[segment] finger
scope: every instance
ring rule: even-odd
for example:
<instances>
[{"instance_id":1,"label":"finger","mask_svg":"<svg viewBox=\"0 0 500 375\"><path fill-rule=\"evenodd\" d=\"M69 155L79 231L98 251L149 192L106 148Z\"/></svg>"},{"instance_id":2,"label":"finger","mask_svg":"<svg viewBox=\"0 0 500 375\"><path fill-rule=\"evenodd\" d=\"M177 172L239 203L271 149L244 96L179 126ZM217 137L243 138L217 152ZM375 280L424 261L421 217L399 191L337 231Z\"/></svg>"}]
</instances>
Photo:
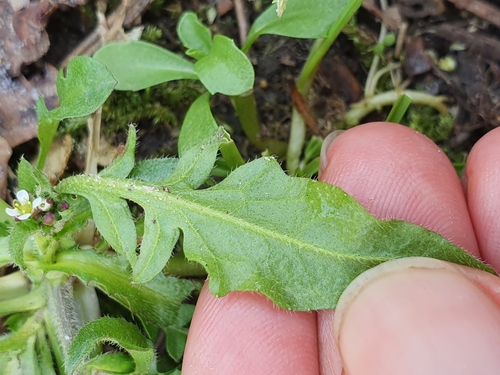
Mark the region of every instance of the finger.
<instances>
[{"instance_id":1,"label":"finger","mask_svg":"<svg viewBox=\"0 0 500 375\"><path fill-rule=\"evenodd\" d=\"M437 232L475 255L479 254L461 187L455 172L449 161L439 148L427 138L409 128L393 124L383 123L374 123L356 127L338 136L329 147L326 155L327 163L320 178L324 181L340 187L350 194L372 214L380 219L398 219L408 221ZM319 312L318 321L320 348L320 358L323 374L338 374L338 353L333 340L331 313Z\"/></svg>"},{"instance_id":2,"label":"finger","mask_svg":"<svg viewBox=\"0 0 500 375\"><path fill-rule=\"evenodd\" d=\"M482 257L486 262L490 264L498 271L500 270L500 178L500 172L499 168L500 162L500 127L487 134L476 143L469 155L466 166L463 180L470 214Z\"/></svg>"},{"instance_id":3,"label":"finger","mask_svg":"<svg viewBox=\"0 0 500 375\"><path fill-rule=\"evenodd\" d=\"M469 280L468 276L475 279L479 273L482 278L489 278L488 285L498 293L500 289L500 279L489 274L467 268L428 258L404 258L383 264L360 275L346 290L339 301L335 319L335 329L346 373L351 375L440 374L496 374L500 365L500 309L498 303L487 294L474 282Z\"/></svg>"},{"instance_id":4,"label":"finger","mask_svg":"<svg viewBox=\"0 0 500 375\"><path fill-rule=\"evenodd\" d=\"M306 374L317 375L319 371L317 340L316 313L291 312L280 309L264 296L256 293L233 292L222 298L212 296L206 283L199 298L190 328L183 363L183 374L252 374Z\"/></svg>"}]
</instances>

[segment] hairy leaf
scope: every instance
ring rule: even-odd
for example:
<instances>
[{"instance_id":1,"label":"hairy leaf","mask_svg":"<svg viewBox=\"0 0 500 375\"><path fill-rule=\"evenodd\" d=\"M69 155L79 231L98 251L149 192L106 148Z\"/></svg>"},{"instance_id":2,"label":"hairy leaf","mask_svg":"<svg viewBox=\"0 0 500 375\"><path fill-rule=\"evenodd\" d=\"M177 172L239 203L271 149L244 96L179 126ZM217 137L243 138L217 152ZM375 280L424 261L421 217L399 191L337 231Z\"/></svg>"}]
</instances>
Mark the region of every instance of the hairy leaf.
<instances>
[{"instance_id":1,"label":"hairy leaf","mask_svg":"<svg viewBox=\"0 0 500 375\"><path fill-rule=\"evenodd\" d=\"M100 49L95 53L94 58L105 65L118 82L115 90L130 90L135 91L140 90L165 82L182 79L196 79L198 78L193 68L193 64L182 57L156 45L141 41L129 41L108 44Z\"/></svg>"},{"instance_id":2,"label":"hairy leaf","mask_svg":"<svg viewBox=\"0 0 500 375\"><path fill-rule=\"evenodd\" d=\"M131 283L129 266L124 257L115 254L99 255L92 250L67 250L57 253L54 263L36 263L32 265L44 271L57 271L76 276L86 283L91 283L130 310L134 314L147 321L162 327L177 323L180 304L194 290L194 285L191 281L169 277L160 274L149 282L141 284Z\"/></svg>"},{"instance_id":3,"label":"hairy leaf","mask_svg":"<svg viewBox=\"0 0 500 375\"><path fill-rule=\"evenodd\" d=\"M143 160L137 163L134 167L130 174L130 178L138 179L146 182L155 183L163 180L170 176L175 170L177 166L179 159L175 158L157 158L151 159Z\"/></svg>"},{"instance_id":4,"label":"hairy leaf","mask_svg":"<svg viewBox=\"0 0 500 375\"><path fill-rule=\"evenodd\" d=\"M79 56L72 59L68 65L65 76L60 72L57 79L57 89L60 101L60 106L50 111L48 110L42 97L38 98L36 109L39 125L38 136L40 143L40 155L37 164L38 169L42 170L49 149L57 129L59 122L64 119L87 116L96 111L104 102L108 97L115 86L116 82L104 65L91 58L82 56Z\"/></svg>"},{"instance_id":5,"label":"hairy leaf","mask_svg":"<svg viewBox=\"0 0 500 375\"><path fill-rule=\"evenodd\" d=\"M155 355L152 342L144 337L137 326L122 319L108 317L104 317L87 324L81 328L71 345L69 349L65 365L67 372L71 374L74 373L78 366L83 364L98 343L112 343L127 351L134 360L135 364L135 374L146 374L155 360Z\"/></svg>"},{"instance_id":6,"label":"hairy leaf","mask_svg":"<svg viewBox=\"0 0 500 375\"><path fill-rule=\"evenodd\" d=\"M187 49L186 54L196 59L201 58L209 54L212 46L212 38L210 29L201 23L198 19L197 15L193 12L184 12L180 19L177 26L177 33L182 43Z\"/></svg>"},{"instance_id":7,"label":"hairy leaf","mask_svg":"<svg viewBox=\"0 0 500 375\"><path fill-rule=\"evenodd\" d=\"M135 128L133 125L129 125L128 136L124 152L115 159L112 164L100 172L99 175L104 176L111 177L124 178L128 176L134 167L135 161L135 150L137 138Z\"/></svg>"},{"instance_id":8,"label":"hairy leaf","mask_svg":"<svg viewBox=\"0 0 500 375\"><path fill-rule=\"evenodd\" d=\"M18 168L17 175L19 183L19 188L27 191L38 196L42 196L46 197L51 195L52 188L50 183L48 179L42 172L35 168L25 159L21 158Z\"/></svg>"},{"instance_id":9,"label":"hairy leaf","mask_svg":"<svg viewBox=\"0 0 500 375\"><path fill-rule=\"evenodd\" d=\"M30 219L20 222L13 226L12 232L9 238L9 251L11 258L19 268L23 269L25 268L24 255L24 247L29 238L37 231L40 229L37 223Z\"/></svg>"},{"instance_id":10,"label":"hairy leaf","mask_svg":"<svg viewBox=\"0 0 500 375\"><path fill-rule=\"evenodd\" d=\"M210 189L192 190L186 185L175 184L170 191L144 183L88 176L78 176L65 179L57 188L67 193L79 194L90 185L95 193L112 191L118 196L133 201L149 210L155 210L156 218L182 230L184 251L188 259L201 263L210 274L210 290L219 297L235 290L257 291L265 294L281 307L296 310L334 309L342 292L353 279L368 269L392 259L411 256L433 257L493 272L490 268L435 233L409 223L394 220L384 221L375 219L352 198L339 188L312 180L287 176L273 158L260 158L237 169L222 182Z\"/></svg>"},{"instance_id":11,"label":"hairy leaf","mask_svg":"<svg viewBox=\"0 0 500 375\"><path fill-rule=\"evenodd\" d=\"M254 70L247 56L234 44L233 40L221 35L215 35L210 53L196 62L194 68L200 80L211 94L220 93L227 95L240 95L252 89L254 82Z\"/></svg>"}]
</instances>

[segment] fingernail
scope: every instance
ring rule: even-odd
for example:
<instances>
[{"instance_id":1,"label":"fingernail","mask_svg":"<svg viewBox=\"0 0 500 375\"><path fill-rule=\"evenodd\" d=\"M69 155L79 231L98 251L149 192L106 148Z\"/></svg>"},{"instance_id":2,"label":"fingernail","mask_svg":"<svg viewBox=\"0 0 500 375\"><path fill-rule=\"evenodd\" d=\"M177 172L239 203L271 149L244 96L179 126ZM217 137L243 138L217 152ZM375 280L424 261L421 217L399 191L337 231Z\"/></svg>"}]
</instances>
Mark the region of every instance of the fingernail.
<instances>
[{"instance_id":1,"label":"fingernail","mask_svg":"<svg viewBox=\"0 0 500 375\"><path fill-rule=\"evenodd\" d=\"M334 318L334 330L346 374L397 374L462 373L465 368L483 373L500 368L500 309L486 293L449 263L427 258L404 258L385 263L366 272L353 281L340 298Z\"/></svg>"},{"instance_id":2,"label":"fingernail","mask_svg":"<svg viewBox=\"0 0 500 375\"><path fill-rule=\"evenodd\" d=\"M332 143L335 139L336 138L346 130L335 130L326 137L323 142L320 154L320 172L322 172L326 167L328 163L327 154L329 148Z\"/></svg>"}]
</instances>

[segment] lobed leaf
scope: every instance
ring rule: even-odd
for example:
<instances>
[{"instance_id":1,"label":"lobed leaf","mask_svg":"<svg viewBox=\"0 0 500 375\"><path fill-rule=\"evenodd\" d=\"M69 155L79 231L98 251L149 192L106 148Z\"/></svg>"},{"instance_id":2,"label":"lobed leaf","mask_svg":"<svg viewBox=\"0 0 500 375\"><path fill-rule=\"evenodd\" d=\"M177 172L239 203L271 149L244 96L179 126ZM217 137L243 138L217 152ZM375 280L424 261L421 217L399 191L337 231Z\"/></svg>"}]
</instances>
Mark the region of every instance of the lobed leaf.
<instances>
[{"instance_id":1,"label":"lobed leaf","mask_svg":"<svg viewBox=\"0 0 500 375\"><path fill-rule=\"evenodd\" d=\"M201 23L194 12L184 12L180 19L177 26L177 33L182 43L187 49L186 54L196 59L199 59L209 54L212 46L212 37L210 29Z\"/></svg>"},{"instance_id":2,"label":"lobed leaf","mask_svg":"<svg viewBox=\"0 0 500 375\"><path fill-rule=\"evenodd\" d=\"M144 337L137 326L122 319L107 317L103 317L99 319L91 322L82 327L71 344L65 363L66 370L70 374L74 373L80 365L84 364L85 360L92 352L97 344L106 342L115 344L128 352L135 362L135 374L146 374L155 360L155 354L152 342Z\"/></svg>"},{"instance_id":3,"label":"lobed leaf","mask_svg":"<svg viewBox=\"0 0 500 375\"><path fill-rule=\"evenodd\" d=\"M129 265L125 258L116 254L99 255L94 250L67 250L57 253L55 263L33 263L32 265L46 272L51 271L59 271L70 275L74 275L81 279L85 284L91 283L127 308L134 314L147 321L164 328L177 322L179 310L181 303L194 290L194 285L191 281L165 276L161 273L149 282L141 284L131 283Z\"/></svg>"},{"instance_id":4,"label":"lobed leaf","mask_svg":"<svg viewBox=\"0 0 500 375\"><path fill-rule=\"evenodd\" d=\"M127 203L125 200L118 197L113 192L113 188L109 191L98 191L94 190L93 184L80 186L78 190L78 194L84 197L89 201L92 212L92 216L96 226L103 237L113 248L118 253L126 256L131 265L135 264L136 260L137 235L133 219Z\"/></svg>"},{"instance_id":5,"label":"lobed leaf","mask_svg":"<svg viewBox=\"0 0 500 375\"><path fill-rule=\"evenodd\" d=\"M40 171L32 166L27 160L22 157L19 163L17 174L18 179L19 183L19 188L27 191L32 194L45 197L50 196L52 191L52 187L47 177Z\"/></svg>"},{"instance_id":6,"label":"lobed leaf","mask_svg":"<svg viewBox=\"0 0 500 375\"><path fill-rule=\"evenodd\" d=\"M102 176L122 178L126 178L134 168L135 160L135 150L137 139L136 133L135 126L129 124L129 130L124 152L115 159L112 164L100 172L99 175Z\"/></svg>"},{"instance_id":7,"label":"lobed leaf","mask_svg":"<svg viewBox=\"0 0 500 375\"><path fill-rule=\"evenodd\" d=\"M247 56L235 45L233 40L221 35L215 35L210 53L196 62L194 68L196 73L203 84L211 94L220 93L227 95L239 95L252 90L255 76L253 68Z\"/></svg>"},{"instance_id":8,"label":"lobed leaf","mask_svg":"<svg viewBox=\"0 0 500 375\"><path fill-rule=\"evenodd\" d=\"M182 57L156 45L141 41L127 41L108 44L97 51L94 56L95 59L105 65L118 82L115 90L130 90L135 91L140 90L165 82L182 79L198 79L193 67L193 64Z\"/></svg>"},{"instance_id":9,"label":"lobed leaf","mask_svg":"<svg viewBox=\"0 0 500 375\"><path fill-rule=\"evenodd\" d=\"M363 272L381 263L397 258L413 256L431 257L477 268L494 273L492 269L435 233L409 223L394 220L384 221L375 219L352 198L339 188L312 180L287 176L273 158L261 158L236 169L220 184L204 190L192 190L181 184L172 185L170 190L134 181L79 176L68 178L61 182L58 189L67 193L78 193L80 186L91 186L96 193L113 191L116 195L154 211L157 219L181 230L183 234L183 246L186 257L202 264L210 274L210 289L217 297L236 290L256 291L266 295L281 307L294 310L334 309L342 292L353 279Z\"/></svg>"},{"instance_id":10,"label":"lobed leaf","mask_svg":"<svg viewBox=\"0 0 500 375\"><path fill-rule=\"evenodd\" d=\"M49 149L56 132L59 122L64 119L87 116L94 112L101 106L111 93L116 84L116 82L104 65L89 57L79 56L72 59L68 65L65 77L62 71L59 73L56 84L60 102L60 106L50 111L48 110L42 97L38 99L36 109L39 125L38 136L40 143L40 153L37 165L38 169L42 170Z\"/></svg>"}]
</instances>

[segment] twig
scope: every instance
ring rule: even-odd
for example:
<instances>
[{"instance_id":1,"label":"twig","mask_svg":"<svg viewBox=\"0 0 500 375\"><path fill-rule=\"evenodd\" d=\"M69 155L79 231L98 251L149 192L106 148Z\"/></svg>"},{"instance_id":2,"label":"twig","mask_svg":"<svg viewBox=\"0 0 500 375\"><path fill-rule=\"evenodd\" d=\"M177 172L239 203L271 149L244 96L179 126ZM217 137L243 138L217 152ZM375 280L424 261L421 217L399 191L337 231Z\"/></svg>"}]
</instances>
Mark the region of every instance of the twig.
<instances>
[{"instance_id":1,"label":"twig","mask_svg":"<svg viewBox=\"0 0 500 375\"><path fill-rule=\"evenodd\" d=\"M107 42L115 40L123 40L123 36L121 34L122 26L130 26L133 20L139 16L152 0L140 0L138 1L130 1L130 4L124 1L117 9L106 18L106 31L103 35L103 30L100 25L89 35L59 64L59 68L65 68L72 57L84 55L87 56L91 55L103 45L103 41Z\"/></svg>"},{"instance_id":2,"label":"twig","mask_svg":"<svg viewBox=\"0 0 500 375\"><path fill-rule=\"evenodd\" d=\"M447 100L447 96L436 96L422 92L410 90L400 91L393 90L381 93L371 97L368 97L357 103L353 104L350 110L346 114L343 119L348 124L353 126L359 124L362 118L373 111L394 103L398 99L400 95L405 94L412 99L412 104L421 104L430 106L436 109L442 114L448 114L449 112L447 107L443 102Z\"/></svg>"},{"instance_id":3,"label":"twig","mask_svg":"<svg viewBox=\"0 0 500 375\"><path fill-rule=\"evenodd\" d=\"M481 0L447 0L453 3L456 7L460 9L464 9L489 22L500 28L500 8L493 5L485 2Z\"/></svg>"},{"instance_id":4,"label":"twig","mask_svg":"<svg viewBox=\"0 0 500 375\"><path fill-rule=\"evenodd\" d=\"M88 146L87 151L85 171L84 173L90 175L97 175L97 167L99 154L100 132L101 124L102 106L97 111L92 114L87 120L88 130L89 131L88 138Z\"/></svg>"},{"instance_id":5,"label":"twig","mask_svg":"<svg viewBox=\"0 0 500 375\"><path fill-rule=\"evenodd\" d=\"M374 55L367 78L365 85L365 97L370 95L369 89L371 88L373 79L378 68L378 65L380 61L380 55ZM387 28L385 24L381 23L380 31L379 34L378 43L383 43L387 33ZM387 9L387 0L380 0L381 9L384 11Z\"/></svg>"},{"instance_id":6,"label":"twig","mask_svg":"<svg viewBox=\"0 0 500 375\"><path fill-rule=\"evenodd\" d=\"M234 0L234 3L236 15L238 26L240 41L240 45L243 45L245 43L248 32L249 27L248 26L248 22L246 16L246 10L244 0Z\"/></svg>"}]
</instances>

